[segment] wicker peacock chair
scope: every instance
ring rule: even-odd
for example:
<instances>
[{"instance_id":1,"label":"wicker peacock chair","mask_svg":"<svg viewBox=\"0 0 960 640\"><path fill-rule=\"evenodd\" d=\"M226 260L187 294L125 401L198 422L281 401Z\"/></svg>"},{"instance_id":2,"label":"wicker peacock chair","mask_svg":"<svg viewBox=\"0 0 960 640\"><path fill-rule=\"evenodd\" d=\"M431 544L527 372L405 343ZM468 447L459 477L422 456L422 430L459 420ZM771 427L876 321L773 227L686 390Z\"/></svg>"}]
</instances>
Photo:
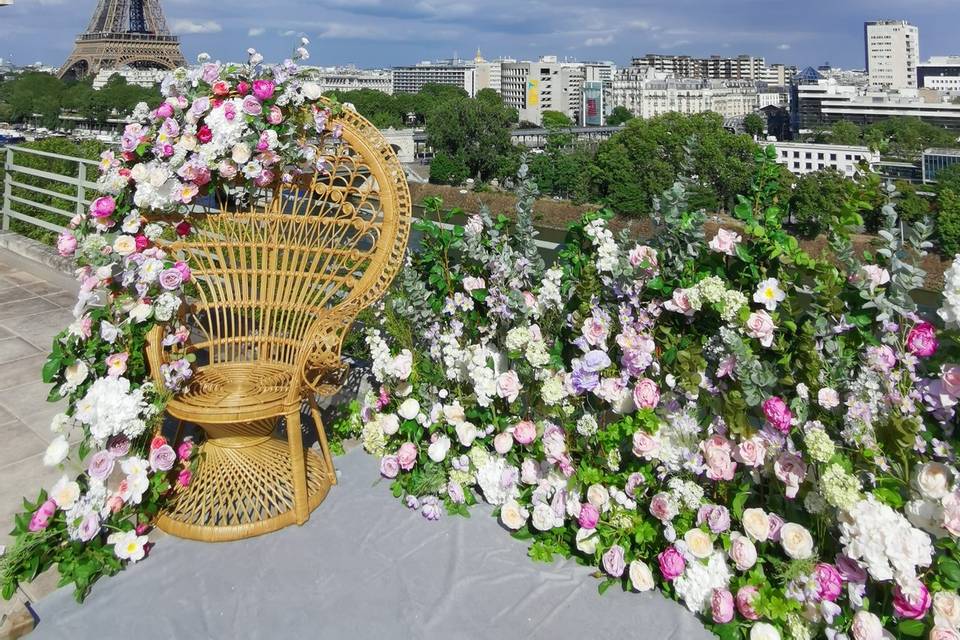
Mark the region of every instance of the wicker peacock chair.
<instances>
[{"instance_id":1,"label":"wicker peacock chair","mask_svg":"<svg viewBox=\"0 0 960 640\"><path fill-rule=\"evenodd\" d=\"M346 110L328 122L328 132L336 127L339 135L327 135L317 151L326 161L326 169L275 189L267 206L247 206L236 212L222 204L220 212L198 217L189 237L169 244L167 250L188 260L197 282L196 302L189 307L188 324L197 338L188 346L200 362L187 386L169 401L167 411L176 419L198 424L206 433L199 470L188 487L177 489L174 498L158 519L158 527L174 535L204 541L234 540L274 531L293 523L303 524L337 481L315 396L332 395L341 387L347 368L340 358L341 343L358 313L383 295L402 263L410 229L411 203L404 172L393 150L376 128L353 111ZM166 356L160 327L148 339L147 355L155 381L162 385L161 368ZM321 454L302 447L300 410L303 403L308 404L316 426ZM272 435L280 416L286 419L286 442Z\"/></svg>"}]
</instances>

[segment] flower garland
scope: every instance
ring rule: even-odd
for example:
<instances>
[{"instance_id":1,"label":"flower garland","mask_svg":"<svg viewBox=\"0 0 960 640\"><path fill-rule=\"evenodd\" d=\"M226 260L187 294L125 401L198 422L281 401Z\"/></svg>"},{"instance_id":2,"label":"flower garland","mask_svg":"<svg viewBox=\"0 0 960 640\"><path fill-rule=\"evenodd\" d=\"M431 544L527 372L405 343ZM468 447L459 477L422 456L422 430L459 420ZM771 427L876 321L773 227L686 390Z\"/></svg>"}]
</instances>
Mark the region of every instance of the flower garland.
<instances>
[{"instance_id":1,"label":"flower garland","mask_svg":"<svg viewBox=\"0 0 960 640\"><path fill-rule=\"evenodd\" d=\"M876 262L850 261L842 267L811 259L781 227L769 181L776 179L769 157L759 163L753 197L736 207L744 230L722 229L707 243L687 225L665 225L647 246L609 231L604 214L590 214L571 228L557 264L547 269L523 251L534 242L526 224L533 213L521 204L516 228L483 214L469 219L463 230L431 229L382 309L383 328L367 330L367 345L378 386L354 408L354 427L398 497L429 520L460 513L482 498L514 537L531 541L530 557L546 561L558 554L598 568L601 592L614 584L639 593L657 588L700 616L720 638L809 638L960 637L960 478L956 464L955 410L959 397L960 255L948 273L941 316L951 331L939 332L913 308L903 307L905 276L927 247L923 234L890 229Z\"/></svg>"},{"instance_id":2,"label":"flower garland","mask_svg":"<svg viewBox=\"0 0 960 640\"><path fill-rule=\"evenodd\" d=\"M192 356L181 355L190 332L177 319L182 302L195 287L189 265L167 254L162 244L191 233L190 214L198 209L203 199L227 192L234 198L251 197L301 173L327 170L321 148L323 141L337 142L340 106L321 98L321 90L294 61L308 58L305 37L293 57L278 65L264 65L262 56L251 48L246 65L220 64L201 54L198 66L174 70L161 84L165 100L153 110L141 102L122 134L119 151L103 152L98 187L104 195L93 201L86 215L77 215L56 242L60 255L76 257L80 289L72 324L57 337L43 371L44 381L54 385L50 399L66 398L67 410L53 419L51 429L57 434L44 455L44 464L65 469L63 477L16 516L15 542L0 559L0 592L8 599L17 587L56 563L64 584L73 583L81 600L95 580L143 558L150 548L146 532L175 485L189 486L198 461L191 439L173 446L159 435L166 399L190 378ZM164 327L163 345L172 351L172 360L151 378L144 355L146 335L158 324Z\"/></svg>"}]
</instances>

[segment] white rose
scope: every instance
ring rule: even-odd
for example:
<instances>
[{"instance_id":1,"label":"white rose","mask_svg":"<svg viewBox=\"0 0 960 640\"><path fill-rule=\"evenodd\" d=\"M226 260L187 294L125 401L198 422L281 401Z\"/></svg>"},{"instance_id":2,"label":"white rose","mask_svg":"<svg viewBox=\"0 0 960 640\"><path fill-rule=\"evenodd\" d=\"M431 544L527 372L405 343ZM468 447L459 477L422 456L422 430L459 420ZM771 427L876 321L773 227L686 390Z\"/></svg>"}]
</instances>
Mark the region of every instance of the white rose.
<instances>
[{"instance_id":1,"label":"white rose","mask_svg":"<svg viewBox=\"0 0 960 640\"><path fill-rule=\"evenodd\" d=\"M73 364L68 366L65 371L65 378L66 386L70 390L74 389L82 383L86 378L88 374L88 366L82 361L78 360Z\"/></svg>"},{"instance_id":2,"label":"white rose","mask_svg":"<svg viewBox=\"0 0 960 640\"><path fill-rule=\"evenodd\" d=\"M749 639L752 640L780 640L781 636L777 629L773 626L764 622L755 622L750 630Z\"/></svg>"},{"instance_id":3,"label":"white rose","mask_svg":"<svg viewBox=\"0 0 960 640\"><path fill-rule=\"evenodd\" d=\"M114 241L113 246L113 250L118 254L122 256L126 256L136 251L136 242L133 236L127 235L118 235Z\"/></svg>"},{"instance_id":4,"label":"white rose","mask_svg":"<svg viewBox=\"0 0 960 640\"><path fill-rule=\"evenodd\" d=\"M44 466L56 466L63 462L66 458L69 452L70 447L68 441L64 436L60 435L53 440L46 449L43 459Z\"/></svg>"},{"instance_id":5,"label":"white rose","mask_svg":"<svg viewBox=\"0 0 960 640\"><path fill-rule=\"evenodd\" d=\"M781 544L787 555L793 559L798 560L809 559L813 554L813 547L814 543L811 535L807 529L800 525L795 523L788 523L783 525L780 532L781 538Z\"/></svg>"},{"instance_id":6,"label":"white rose","mask_svg":"<svg viewBox=\"0 0 960 640\"><path fill-rule=\"evenodd\" d=\"M827 387L829 388L823 388L818 391L818 403L824 408L829 410L839 405L839 394L835 389Z\"/></svg>"},{"instance_id":7,"label":"white rose","mask_svg":"<svg viewBox=\"0 0 960 640\"><path fill-rule=\"evenodd\" d=\"M66 510L72 507L76 501L80 496L80 489L78 483L74 481L70 481L65 474L51 489L49 496L56 503L59 508Z\"/></svg>"},{"instance_id":8,"label":"white rose","mask_svg":"<svg viewBox=\"0 0 960 640\"><path fill-rule=\"evenodd\" d=\"M953 473L950 467L941 463L933 462L928 462L920 467L915 478L915 484L917 488L924 497L933 500L940 500L950 492L953 480Z\"/></svg>"},{"instance_id":9,"label":"white rose","mask_svg":"<svg viewBox=\"0 0 960 640\"><path fill-rule=\"evenodd\" d=\"M404 349L390 363L388 373L399 380L406 380L410 375L412 371L412 354L409 349Z\"/></svg>"},{"instance_id":10,"label":"white rose","mask_svg":"<svg viewBox=\"0 0 960 640\"><path fill-rule=\"evenodd\" d=\"M594 554L598 545L599 537L596 533L595 529L578 528L576 535L576 545L578 550L586 554L590 555Z\"/></svg>"},{"instance_id":11,"label":"white rose","mask_svg":"<svg viewBox=\"0 0 960 640\"><path fill-rule=\"evenodd\" d=\"M129 312L130 318L135 322L143 322L150 316L153 311L153 307L149 304L145 303L137 303Z\"/></svg>"},{"instance_id":12,"label":"white rose","mask_svg":"<svg viewBox=\"0 0 960 640\"><path fill-rule=\"evenodd\" d=\"M628 572L631 584L634 589L641 592L649 591L653 589L655 585L653 574L649 566L644 562L635 560L630 562Z\"/></svg>"},{"instance_id":13,"label":"white rose","mask_svg":"<svg viewBox=\"0 0 960 640\"><path fill-rule=\"evenodd\" d=\"M409 398L401 404L398 410L398 414L404 419L409 420L415 419L420 410L420 404L415 398Z\"/></svg>"},{"instance_id":14,"label":"white rose","mask_svg":"<svg viewBox=\"0 0 960 640\"><path fill-rule=\"evenodd\" d=\"M450 448L451 444L449 437L445 436L440 436L437 440L429 445L428 450L428 457L433 461L438 463L444 460Z\"/></svg>"},{"instance_id":15,"label":"white rose","mask_svg":"<svg viewBox=\"0 0 960 640\"><path fill-rule=\"evenodd\" d=\"M526 523L528 515L527 510L523 508L514 500L510 500L502 505L500 512L500 520L506 527L512 530L520 530Z\"/></svg>"},{"instance_id":16,"label":"white rose","mask_svg":"<svg viewBox=\"0 0 960 640\"><path fill-rule=\"evenodd\" d=\"M464 408L460 405L459 401L455 401L453 404L444 406L443 411L444 419L450 424L454 426L458 425L466 420Z\"/></svg>"},{"instance_id":17,"label":"white rose","mask_svg":"<svg viewBox=\"0 0 960 640\"><path fill-rule=\"evenodd\" d=\"M244 164L251 158L251 150L249 146L244 143L237 143L232 147L231 156L233 161L240 165Z\"/></svg>"},{"instance_id":18,"label":"white rose","mask_svg":"<svg viewBox=\"0 0 960 640\"><path fill-rule=\"evenodd\" d=\"M588 502L602 511L609 501L609 493L606 488L599 484L593 484L588 489L586 495Z\"/></svg>"},{"instance_id":19,"label":"white rose","mask_svg":"<svg viewBox=\"0 0 960 640\"><path fill-rule=\"evenodd\" d=\"M851 627L851 634L854 640L882 640L884 637L884 630L880 619L874 614L865 610L860 610L854 615Z\"/></svg>"},{"instance_id":20,"label":"white rose","mask_svg":"<svg viewBox=\"0 0 960 640\"><path fill-rule=\"evenodd\" d=\"M382 432L386 435L393 435L397 433L399 429L400 423L398 416L392 413L390 414L382 414L379 418L379 425Z\"/></svg>"},{"instance_id":21,"label":"white rose","mask_svg":"<svg viewBox=\"0 0 960 640\"><path fill-rule=\"evenodd\" d=\"M459 442L465 447L469 447L477 437L477 430L476 426L469 422L461 422L455 427Z\"/></svg>"},{"instance_id":22,"label":"white rose","mask_svg":"<svg viewBox=\"0 0 960 640\"><path fill-rule=\"evenodd\" d=\"M536 505L533 510L531 521L533 525L537 530L543 531L547 531L558 525L556 515L550 505L541 503Z\"/></svg>"},{"instance_id":23,"label":"white rose","mask_svg":"<svg viewBox=\"0 0 960 640\"><path fill-rule=\"evenodd\" d=\"M953 592L945 591L941 591L933 594L932 605L934 616L935 624L939 626L949 626L955 628L960 628L960 596Z\"/></svg>"},{"instance_id":24,"label":"white rose","mask_svg":"<svg viewBox=\"0 0 960 640\"><path fill-rule=\"evenodd\" d=\"M318 84L314 82L307 82L302 85L301 90L304 97L309 100L313 101L319 99L322 94L322 87Z\"/></svg>"},{"instance_id":25,"label":"white rose","mask_svg":"<svg viewBox=\"0 0 960 640\"><path fill-rule=\"evenodd\" d=\"M730 548L728 552L729 556L739 571L746 571L752 568L755 564L757 560L757 551L755 546L749 537L742 535L737 532L732 532L730 538Z\"/></svg>"},{"instance_id":26,"label":"white rose","mask_svg":"<svg viewBox=\"0 0 960 640\"><path fill-rule=\"evenodd\" d=\"M684 534L684 539L691 554L700 559L704 559L710 556L713 551L713 543L709 535L700 529L696 528L692 528Z\"/></svg>"},{"instance_id":27,"label":"white rose","mask_svg":"<svg viewBox=\"0 0 960 640\"><path fill-rule=\"evenodd\" d=\"M762 509L756 508L750 508L744 510L741 520L745 531L754 541L761 542L768 540L770 525L769 517Z\"/></svg>"}]
</instances>

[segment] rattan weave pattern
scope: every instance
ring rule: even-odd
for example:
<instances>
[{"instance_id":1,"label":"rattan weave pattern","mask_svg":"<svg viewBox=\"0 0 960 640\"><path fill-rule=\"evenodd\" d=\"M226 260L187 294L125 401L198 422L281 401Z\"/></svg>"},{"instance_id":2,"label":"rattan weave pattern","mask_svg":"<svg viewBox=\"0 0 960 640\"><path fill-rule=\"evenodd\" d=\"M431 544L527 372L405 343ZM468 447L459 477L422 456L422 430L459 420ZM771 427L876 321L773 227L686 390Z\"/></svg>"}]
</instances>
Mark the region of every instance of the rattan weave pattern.
<instances>
[{"instance_id":1,"label":"rattan weave pattern","mask_svg":"<svg viewBox=\"0 0 960 640\"><path fill-rule=\"evenodd\" d=\"M198 288L186 319L195 337L187 349L207 364L197 367L189 384L169 401L167 411L175 418L200 425L208 437L201 447L200 469L188 487L178 489L169 508L158 517L158 526L171 534L206 541L230 540L266 533L294 523L303 524L337 479L314 395L335 393L347 369L340 355L343 340L359 311L383 296L402 264L411 223L411 202L402 166L378 130L353 111L345 110L327 122L327 133L316 147L319 170L275 189L266 205L228 206L196 220L192 234L165 247L170 253L189 262ZM300 411L308 405L319 433L320 454L302 448ZM161 366L166 358L159 326L148 340L148 356L155 381L162 384ZM286 443L271 435L280 416L286 421Z\"/></svg>"}]
</instances>

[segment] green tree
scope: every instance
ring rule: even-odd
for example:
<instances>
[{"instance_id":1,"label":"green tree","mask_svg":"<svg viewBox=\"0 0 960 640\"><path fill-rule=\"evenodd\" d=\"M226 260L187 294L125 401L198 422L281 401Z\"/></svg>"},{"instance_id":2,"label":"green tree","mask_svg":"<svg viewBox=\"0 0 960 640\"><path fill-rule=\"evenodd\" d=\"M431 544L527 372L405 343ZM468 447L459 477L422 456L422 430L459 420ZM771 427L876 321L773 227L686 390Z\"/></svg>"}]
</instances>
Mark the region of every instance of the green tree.
<instances>
[{"instance_id":1,"label":"green tree","mask_svg":"<svg viewBox=\"0 0 960 640\"><path fill-rule=\"evenodd\" d=\"M607 118L607 124L611 126L617 126L625 123L634 117L633 115L626 107L618 105L612 109L611 113Z\"/></svg>"},{"instance_id":2,"label":"green tree","mask_svg":"<svg viewBox=\"0 0 960 640\"><path fill-rule=\"evenodd\" d=\"M555 128L564 128L572 126L574 123L567 115L559 111L551 110L547 110L542 113L542 125L546 128L550 129Z\"/></svg>"},{"instance_id":3,"label":"green tree","mask_svg":"<svg viewBox=\"0 0 960 640\"><path fill-rule=\"evenodd\" d=\"M952 256L960 253L960 195L949 187L940 190L937 200L938 211L936 229L936 237L941 250L944 254Z\"/></svg>"},{"instance_id":4,"label":"green tree","mask_svg":"<svg viewBox=\"0 0 960 640\"><path fill-rule=\"evenodd\" d=\"M510 150L509 114L503 107L472 99L462 97L447 100L434 107L428 118L426 127L428 143L438 154L442 152L452 157L459 156L468 168L471 175L485 181L496 174L499 164L499 157Z\"/></svg>"},{"instance_id":5,"label":"green tree","mask_svg":"<svg viewBox=\"0 0 960 640\"><path fill-rule=\"evenodd\" d=\"M871 205L865 197L864 186L832 168L828 168L797 177L789 201L789 220L800 235L807 237L814 237L831 229L834 221L852 207L856 213L869 209Z\"/></svg>"},{"instance_id":6,"label":"green tree","mask_svg":"<svg viewBox=\"0 0 960 640\"><path fill-rule=\"evenodd\" d=\"M944 129L923 121L916 117L893 117L869 125L864 132L864 136L873 147L876 141L876 147L882 152L898 158L913 160L927 147L952 147L957 146L955 135Z\"/></svg>"},{"instance_id":7,"label":"green tree","mask_svg":"<svg viewBox=\"0 0 960 640\"><path fill-rule=\"evenodd\" d=\"M749 135L760 138L764 133L766 126L764 119L755 113L749 113L744 119L744 126L745 132Z\"/></svg>"},{"instance_id":8,"label":"green tree","mask_svg":"<svg viewBox=\"0 0 960 640\"><path fill-rule=\"evenodd\" d=\"M445 152L439 152L434 157L430 165L430 174L429 179L431 183L438 184L446 184L456 186L462 184L469 175L469 170L461 157L454 155L450 155Z\"/></svg>"},{"instance_id":9,"label":"green tree","mask_svg":"<svg viewBox=\"0 0 960 640\"><path fill-rule=\"evenodd\" d=\"M895 184L897 192L901 195L896 207L899 217L905 221L912 222L920 221L928 217L932 214L932 202L925 196L919 194L917 188L909 182L903 181L897 181Z\"/></svg>"},{"instance_id":10,"label":"green tree","mask_svg":"<svg viewBox=\"0 0 960 640\"><path fill-rule=\"evenodd\" d=\"M935 186L938 192L948 188L955 194L960 194L960 162L940 169L936 174L936 179Z\"/></svg>"},{"instance_id":11,"label":"green tree","mask_svg":"<svg viewBox=\"0 0 960 640\"><path fill-rule=\"evenodd\" d=\"M862 144L862 137L863 133L861 129L857 124L844 120L840 120L832 125L830 132L830 140L833 144L850 145L858 145Z\"/></svg>"}]
</instances>

